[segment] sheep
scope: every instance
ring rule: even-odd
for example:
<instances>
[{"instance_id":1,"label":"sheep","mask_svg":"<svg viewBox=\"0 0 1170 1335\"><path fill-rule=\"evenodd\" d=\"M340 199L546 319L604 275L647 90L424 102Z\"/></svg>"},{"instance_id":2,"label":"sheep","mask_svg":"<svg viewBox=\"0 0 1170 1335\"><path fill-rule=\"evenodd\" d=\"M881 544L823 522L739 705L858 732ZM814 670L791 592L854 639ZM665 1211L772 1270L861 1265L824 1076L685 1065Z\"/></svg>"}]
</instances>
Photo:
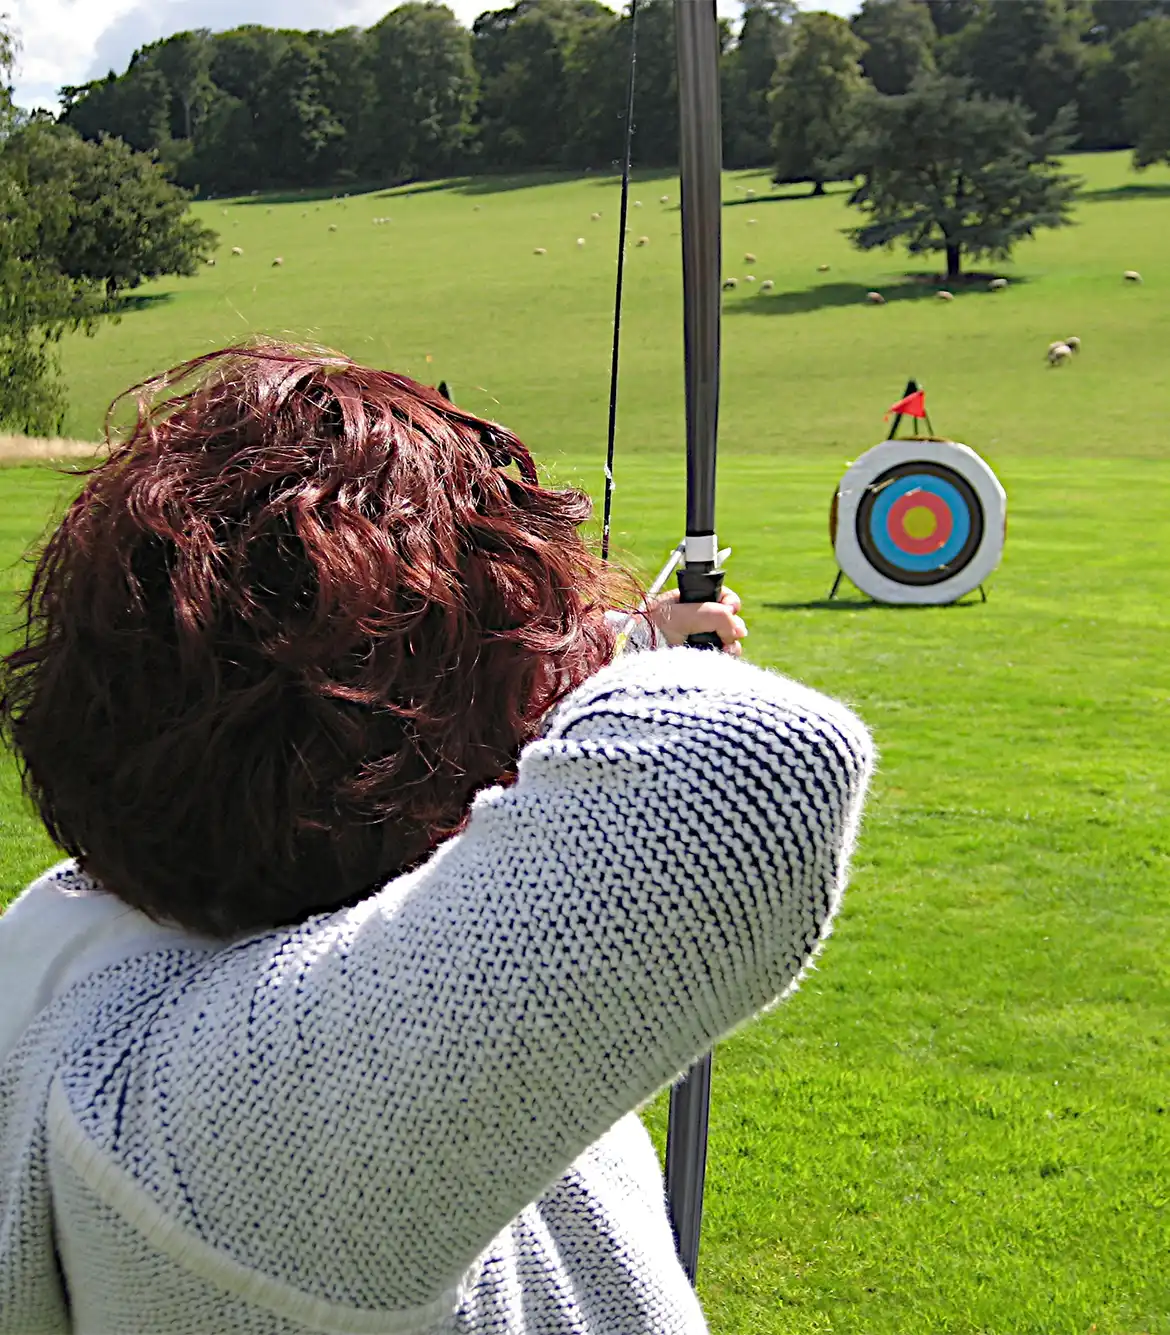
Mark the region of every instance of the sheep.
<instances>
[{"instance_id":1,"label":"sheep","mask_svg":"<svg viewBox=\"0 0 1170 1335\"><path fill-rule=\"evenodd\" d=\"M886 304L886 300L883 295L875 291L869 291L866 297L867 302L874 305Z\"/></svg>"},{"instance_id":2,"label":"sheep","mask_svg":"<svg viewBox=\"0 0 1170 1335\"><path fill-rule=\"evenodd\" d=\"M758 219L754 218L748 218L747 221L747 225L755 225L758 223Z\"/></svg>"},{"instance_id":3,"label":"sheep","mask_svg":"<svg viewBox=\"0 0 1170 1335\"><path fill-rule=\"evenodd\" d=\"M1142 277L1139 271L1131 270L1124 271L1123 277L1126 282L1138 283L1142 283Z\"/></svg>"},{"instance_id":4,"label":"sheep","mask_svg":"<svg viewBox=\"0 0 1170 1335\"><path fill-rule=\"evenodd\" d=\"M284 262L283 257L279 256L273 259L272 263L272 267L278 267L283 266Z\"/></svg>"},{"instance_id":5,"label":"sheep","mask_svg":"<svg viewBox=\"0 0 1170 1335\"><path fill-rule=\"evenodd\" d=\"M640 236L637 241L637 246L642 247L648 245L650 240L648 236Z\"/></svg>"},{"instance_id":6,"label":"sheep","mask_svg":"<svg viewBox=\"0 0 1170 1335\"><path fill-rule=\"evenodd\" d=\"M774 287L774 281L770 279L765 279L760 285L759 292L773 291Z\"/></svg>"},{"instance_id":7,"label":"sheep","mask_svg":"<svg viewBox=\"0 0 1170 1335\"><path fill-rule=\"evenodd\" d=\"M737 279L733 277L725 278L722 285L724 291L732 290L736 288L737 284Z\"/></svg>"},{"instance_id":8,"label":"sheep","mask_svg":"<svg viewBox=\"0 0 1170 1335\"><path fill-rule=\"evenodd\" d=\"M817 266L817 272L822 273L830 271L830 266L827 264L821 264Z\"/></svg>"},{"instance_id":9,"label":"sheep","mask_svg":"<svg viewBox=\"0 0 1170 1335\"><path fill-rule=\"evenodd\" d=\"M478 203L473 206L473 211L481 211L481 207ZM446 394L444 397L448 397Z\"/></svg>"},{"instance_id":10,"label":"sheep","mask_svg":"<svg viewBox=\"0 0 1170 1335\"><path fill-rule=\"evenodd\" d=\"M670 196L665 194L660 197L660 203L664 205L670 203Z\"/></svg>"},{"instance_id":11,"label":"sheep","mask_svg":"<svg viewBox=\"0 0 1170 1335\"><path fill-rule=\"evenodd\" d=\"M332 233L337 231L339 227L335 224L329 224L328 231Z\"/></svg>"},{"instance_id":12,"label":"sheep","mask_svg":"<svg viewBox=\"0 0 1170 1335\"><path fill-rule=\"evenodd\" d=\"M538 256L542 256L548 253L545 247L536 247L533 253Z\"/></svg>"},{"instance_id":13,"label":"sheep","mask_svg":"<svg viewBox=\"0 0 1170 1335\"><path fill-rule=\"evenodd\" d=\"M244 252L242 248L238 246L232 248L231 254L234 256L242 256Z\"/></svg>"},{"instance_id":14,"label":"sheep","mask_svg":"<svg viewBox=\"0 0 1170 1335\"><path fill-rule=\"evenodd\" d=\"M633 203L634 207L639 208L643 207L642 201L636 199Z\"/></svg>"},{"instance_id":15,"label":"sheep","mask_svg":"<svg viewBox=\"0 0 1170 1335\"><path fill-rule=\"evenodd\" d=\"M745 276L744 281L748 283L753 283L756 281L754 275L749 274Z\"/></svg>"},{"instance_id":16,"label":"sheep","mask_svg":"<svg viewBox=\"0 0 1170 1335\"><path fill-rule=\"evenodd\" d=\"M937 298L944 301L949 302L954 300L954 296L950 291L944 290L940 290L935 293Z\"/></svg>"},{"instance_id":17,"label":"sheep","mask_svg":"<svg viewBox=\"0 0 1170 1335\"><path fill-rule=\"evenodd\" d=\"M1072 350L1064 343L1057 343L1048 349L1047 359L1050 365L1054 367L1063 364L1071 359L1073 355Z\"/></svg>"},{"instance_id":18,"label":"sheep","mask_svg":"<svg viewBox=\"0 0 1170 1335\"><path fill-rule=\"evenodd\" d=\"M1079 337L1072 336L1065 339L1064 342L1074 354L1079 352L1081 341Z\"/></svg>"},{"instance_id":19,"label":"sheep","mask_svg":"<svg viewBox=\"0 0 1170 1335\"><path fill-rule=\"evenodd\" d=\"M755 197L756 193L757 192L753 189L750 188L746 190L746 197L750 199Z\"/></svg>"},{"instance_id":20,"label":"sheep","mask_svg":"<svg viewBox=\"0 0 1170 1335\"><path fill-rule=\"evenodd\" d=\"M744 258L745 263L755 263L757 258L755 254L748 252L750 253L745 253Z\"/></svg>"},{"instance_id":21,"label":"sheep","mask_svg":"<svg viewBox=\"0 0 1170 1335\"><path fill-rule=\"evenodd\" d=\"M591 221L596 221L600 220L602 216L600 212L593 212L591 215Z\"/></svg>"},{"instance_id":22,"label":"sheep","mask_svg":"<svg viewBox=\"0 0 1170 1335\"><path fill-rule=\"evenodd\" d=\"M578 247L585 247L586 242L584 237L579 237L575 240Z\"/></svg>"},{"instance_id":23,"label":"sheep","mask_svg":"<svg viewBox=\"0 0 1170 1335\"><path fill-rule=\"evenodd\" d=\"M217 262L215 257L209 257L205 261L207 266L214 267Z\"/></svg>"},{"instance_id":24,"label":"sheep","mask_svg":"<svg viewBox=\"0 0 1170 1335\"><path fill-rule=\"evenodd\" d=\"M988 287L989 291L1000 291L1008 288L1008 279L1000 277L989 280Z\"/></svg>"}]
</instances>

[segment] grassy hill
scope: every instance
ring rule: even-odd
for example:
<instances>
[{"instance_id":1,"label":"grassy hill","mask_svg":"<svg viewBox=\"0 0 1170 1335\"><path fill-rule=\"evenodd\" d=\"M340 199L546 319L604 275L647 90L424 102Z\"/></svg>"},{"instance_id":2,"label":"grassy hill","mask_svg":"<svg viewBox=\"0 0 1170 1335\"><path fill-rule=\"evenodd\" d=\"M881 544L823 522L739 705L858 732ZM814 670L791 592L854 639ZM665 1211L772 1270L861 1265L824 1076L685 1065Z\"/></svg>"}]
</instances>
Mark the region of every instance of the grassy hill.
<instances>
[{"instance_id":1,"label":"grassy hill","mask_svg":"<svg viewBox=\"0 0 1170 1335\"><path fill-rule=\"evenodd\" d=\"M736 174L725 181L725 272L742 280L725 302L719 534L734 547L729 579L745 597L752 657L853 701L874 728L884 757L847 905L823 960L796 998L726 1042L717 1055L701 1293L717 1335L1074 1335L1170 1335L1170 1039L1168 607L1170 599L1170 170L1133 177L1122 154L1072 158L1088 185L1076 226L1020 247L1003 293L975 285L943 304L898 255L850 250L844 197L773 197L765 176ZM63 348L73 405L66 434L93 438L113 394L170 363L256 333L312 340L431 381L447 378L459 403L511 424L555 474L600 489L618 193L613 179L479 181L344 199L236 200L198 206L224 238L216 267L145 289L120 323ZM822 604L835 570L826 532L828 500L846 463L883 435L882 414L912 375L925 384L935 428L979 450L1009 491L1008 550L985 603L919 611ZM654 569L682 527L683 450L677 181L639 180L628 264L615 529L628 559ZM24 576L13 562L74 482L39 467L0 469L0 587L13 590ZM12 892L51 855L4 771L0 794L0 894ZM1084 346L1073 364L1053 371L1043 359L1049 341L1075 333Z\"/></svg>"}]
</instances>

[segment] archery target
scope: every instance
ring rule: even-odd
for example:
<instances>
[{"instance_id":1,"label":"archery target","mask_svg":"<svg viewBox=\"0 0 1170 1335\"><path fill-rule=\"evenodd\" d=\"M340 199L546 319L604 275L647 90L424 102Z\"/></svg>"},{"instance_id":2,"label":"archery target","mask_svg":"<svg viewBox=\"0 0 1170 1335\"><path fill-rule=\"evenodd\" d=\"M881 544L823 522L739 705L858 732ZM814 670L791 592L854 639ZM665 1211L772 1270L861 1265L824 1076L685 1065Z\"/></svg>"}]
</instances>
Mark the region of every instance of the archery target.
<instances>
[{"instance_id":1,"label":"archery target","mask_svg":"<svg viewBox=\"0 0 1170 1335\"><path fill-rule=\"evenodd\" d=\"M891 603L932 604L950 603L975 589L998 566L1002 553L1006 521L1006 494L992 470L971 448L955 442L911 438L882 441L851 464L839 485L830 522L837 559L841 570L864 592L876 600Z\"/></svg>"}]
</instances>

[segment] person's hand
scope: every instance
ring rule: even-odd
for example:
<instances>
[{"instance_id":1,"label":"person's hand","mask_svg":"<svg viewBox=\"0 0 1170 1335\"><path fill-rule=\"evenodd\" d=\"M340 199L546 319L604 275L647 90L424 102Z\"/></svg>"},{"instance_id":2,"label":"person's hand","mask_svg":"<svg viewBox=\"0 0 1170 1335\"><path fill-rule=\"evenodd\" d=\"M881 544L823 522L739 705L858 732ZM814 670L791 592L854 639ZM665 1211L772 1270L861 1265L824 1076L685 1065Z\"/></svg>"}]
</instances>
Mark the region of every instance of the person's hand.
<instances>
[{"instance_id":1,"label":"person's hand","mask_svg":"<svg viewBox=\"0 0 1170 1335\"><path fill-rule=\"evenodd\" d=\"M732 589L724 587L718 602L683 604L677 590L658 596L647 610L649 618L659 633L673 646L684 644L689 635L714 631L723 643L723 651L739 657L742 653L741 641L749 633L740 615L741 599Z\"/></svg>"}]
</instances>

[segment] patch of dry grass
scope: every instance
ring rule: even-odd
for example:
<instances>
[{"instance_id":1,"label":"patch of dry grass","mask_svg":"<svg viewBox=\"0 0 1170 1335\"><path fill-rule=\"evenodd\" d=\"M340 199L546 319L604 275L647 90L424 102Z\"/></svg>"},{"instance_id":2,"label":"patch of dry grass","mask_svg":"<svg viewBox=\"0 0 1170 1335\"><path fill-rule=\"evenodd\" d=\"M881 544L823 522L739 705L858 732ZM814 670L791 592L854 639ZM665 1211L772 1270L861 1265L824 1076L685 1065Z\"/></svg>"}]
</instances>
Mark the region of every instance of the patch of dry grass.
<instances>
[{"instance_id":1,"label":"patch of dry grass","mask_svg":"<svg viewBox=\"0 0 1170 1335\"><path fill-rule=\"evenodd\" d=\"M0 464L96 457L103 453L106 448L104 444L63 438L39 438L16 435L0 435Z\"/></svg>"}]
</instances>

